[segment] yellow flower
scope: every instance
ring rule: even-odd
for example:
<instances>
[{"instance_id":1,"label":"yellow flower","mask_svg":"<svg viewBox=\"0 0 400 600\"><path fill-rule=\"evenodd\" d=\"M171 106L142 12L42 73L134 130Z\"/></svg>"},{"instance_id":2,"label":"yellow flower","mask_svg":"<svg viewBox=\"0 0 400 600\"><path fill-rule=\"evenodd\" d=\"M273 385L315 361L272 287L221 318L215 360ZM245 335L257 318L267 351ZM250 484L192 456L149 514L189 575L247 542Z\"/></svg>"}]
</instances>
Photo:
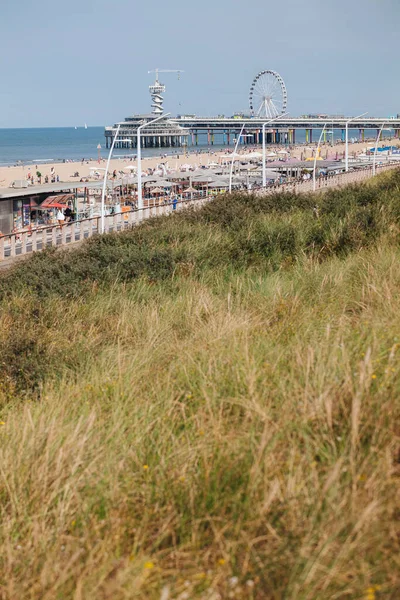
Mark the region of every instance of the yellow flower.
<instances>
[{"instance_id":1,"label":"yellow flower","mask_svg":"<svg viewBox=\"0 0 400 600\"><path fill-rule=\"evenodd\" d=\"M222 566L226 563L225 559L221 558L218 560L218 564L221 566Z\"/></svg>"},{"instance_id":2,"label":"yellow flower","mask_svg":"<svg viewBox=\"0 0 400 600\"><path fill-rule=\"evenodd\" d=\"M5 422L4 421L0 421L0 426L4 426L5 424Z\"/></svg>"},{"instance_id":3,"label":"yellow flower","mask_svg":"<svg viewBox=\"0 0 400 600\"><path fill-rule=\"evenodd\" d=\"M146 464L144 466L143 464L143 469L146 470L150 467Z\"/></svg>"},{"instance_id":4,"label":"yellow flower","mask_svg":"<svg viewBox=\"0 0 400 600\"><path fill-rule=\"evenodd\" d=\"M154 563L150 561L146 561L148 562L145 562L144 567L145 569L149 570L154 568Z\"/></svg>"},{"instance_id":5,"label":"yellow flower","mask_svg":"<svg viewBox=\"0 0 400 600\"><path fill-rule=\"evenodd\" d=\"M376 379L377 378L376 374L374 374L370 377L373 379Z\"/></svg>"},{"instance_id":6,"label":"yellow flower","mask_svg":"<svg viewBox=\"0 0 400 600\"><path fill-rule=\"evenodd\" d=\"M204 431L202 430L200 430L199 433L200 436L204 436Z\"/></svg>"},{"instance_id":7,"label":"yellow flower","mask_svg":"<svg viewBox=\"0 0 400 600\"><path fill-rule=\"evenodd\" d=\"M375 600L375 588L373 587L369 587L368 589L367 587L366 593L365 600Z\"/></svg>"}]
</instances>

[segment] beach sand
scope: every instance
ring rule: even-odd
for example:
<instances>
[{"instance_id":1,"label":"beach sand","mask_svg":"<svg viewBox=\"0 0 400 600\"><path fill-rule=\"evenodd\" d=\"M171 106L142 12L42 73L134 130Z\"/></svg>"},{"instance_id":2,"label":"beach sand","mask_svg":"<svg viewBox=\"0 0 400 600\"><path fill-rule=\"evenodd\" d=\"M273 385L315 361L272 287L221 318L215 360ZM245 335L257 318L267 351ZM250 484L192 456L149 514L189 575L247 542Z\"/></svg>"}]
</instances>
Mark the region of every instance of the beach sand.
<instances>
[{"instance_id":1,"label":"beach sand","mask_svg":"<svg viewBox=\"0 0 400 600\"><path fill-rule=\"evenodd\" d=\"M52 167L61 182L77 182L82 178L97 179L90 176L90 169L96 168L105 169L106 159L101 159L100 165L97 160L60 163L50 163L35 165L0 167L0 188L10 187L13 181L26 180L29 172L34 176L36 181L36 170L40 171L42 175L42 183L44 183L44 178L47 174L50 182ZM208 153L203 150L201 153L191 152L186 155L182 154L163 157L142 158L142 170L144 171L149 168L155 168L157 164L164 163L170 169L175 170L185 163L198 167L214 162L218 162L221 156L225 154L222 150ZM314 142L313 144L290 146L290 157L299 160L309 158L313 155L313 150L318 144ZM320 154L322 158L335 159L336 157L343 158L345 150L345 144L339 143L333 146L322 144ZM136 166L136 160L115 158L110 161L110 175L115 169L118 173L128 166ZM349 156L352 157L364 152L368 148L374 145L371 141L349 143ZM277 146L267 145L267 154L272 151L276 152L280 149L288 150L288 146ZM248 146L244 149L242 145L239 151L244 153L255 150L260 152L260 147ZM400 145L397 139L390 142L394 146ZM75 172L79 172L79 177L74 177ZM130 170L123 171L128 175ZM234 151L231 146L228 151Z\"/></svg>"}]
</instances>

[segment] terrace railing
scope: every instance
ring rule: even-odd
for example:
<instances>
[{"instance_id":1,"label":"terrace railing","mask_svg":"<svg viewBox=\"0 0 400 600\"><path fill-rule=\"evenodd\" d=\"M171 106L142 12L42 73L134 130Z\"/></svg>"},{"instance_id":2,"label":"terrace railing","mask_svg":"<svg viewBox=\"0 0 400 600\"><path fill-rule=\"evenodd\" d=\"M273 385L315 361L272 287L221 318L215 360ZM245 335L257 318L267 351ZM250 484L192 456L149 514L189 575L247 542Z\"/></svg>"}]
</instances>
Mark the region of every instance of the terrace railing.
<instances>
[{"instance_id":1,"label":"terrace railing","mask_svg":"<svg viewBox=\"0 0 400 600\"><path fill-rule=\"evenodd\" d=\"M0 236L0 261L40 251L48 247L54 247L63 246L79 242L89 238L101 231L101 216L97 216L76 221L68 222L61 226L57 225L46 226L28 231L23 231ZM200 207L214 198L214 195L194 195L190 198L183 198L171 204L157 204L140 209L132 209L131 211L105 216L105 233L120 232L139 224L145 220L159 216L164 216L189 207ZM320 192L326 189L363 181L373 176L372 167L367 167L356 171L318 178L316 184L316 191ZM265 189L254 190L250 193L262 195L283 192L307 193L313 190L313 180L307 180L271 186ZM377 166L377 174L387 170L400 167L399 163L391 163Z\"/></svg>"}]
</instances>

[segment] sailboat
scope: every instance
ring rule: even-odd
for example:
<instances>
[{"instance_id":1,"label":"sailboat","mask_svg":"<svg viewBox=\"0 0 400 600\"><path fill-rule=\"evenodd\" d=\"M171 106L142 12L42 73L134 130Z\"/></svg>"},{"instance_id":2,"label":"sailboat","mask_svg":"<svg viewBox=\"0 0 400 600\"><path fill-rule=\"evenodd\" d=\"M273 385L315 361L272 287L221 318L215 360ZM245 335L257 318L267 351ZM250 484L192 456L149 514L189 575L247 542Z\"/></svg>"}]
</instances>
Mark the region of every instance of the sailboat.
<instances>
[{"instance_id":1,"label":"sailboat","mask_svg":"<svg viewBox=\"0 0 400 600\"><path fill-rule=\"evenodd\" d=\"M88 128L86 122L84 125L85 130L86 129Z\"/></svg>"},{"instance_id":2,"label":"sailboat","mask_svg":"<svg viewBox=\"0 0 400 600\"><path fill-rule=\"evenodd\" d=\"M77 130L77 127L75 125L74 129Z\"/></svg>"}]
</instances>

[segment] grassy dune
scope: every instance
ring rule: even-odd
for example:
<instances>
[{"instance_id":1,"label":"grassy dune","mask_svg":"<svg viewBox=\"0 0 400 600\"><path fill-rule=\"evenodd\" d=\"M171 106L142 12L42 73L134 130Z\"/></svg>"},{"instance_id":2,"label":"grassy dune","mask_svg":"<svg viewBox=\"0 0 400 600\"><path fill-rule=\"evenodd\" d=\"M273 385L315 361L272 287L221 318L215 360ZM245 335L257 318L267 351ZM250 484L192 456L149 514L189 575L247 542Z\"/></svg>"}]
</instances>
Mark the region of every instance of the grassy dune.
<instances>
[{"instance_id":1,"label":"grassy dune","mask_svg":"<svg viewBox=\"0 0 400 600\"><path fill-rule=\"evenodd\" d=\"M0 279L0 600L261 599L319 600L334 599L396 599L400 597L399 485L400 479L400 237L400 172L383 175L370 183L316 196L224 197L201 209L155 220L126 233L95 238L76 251L39 253Z\"/></svg>"}]
</instances>

